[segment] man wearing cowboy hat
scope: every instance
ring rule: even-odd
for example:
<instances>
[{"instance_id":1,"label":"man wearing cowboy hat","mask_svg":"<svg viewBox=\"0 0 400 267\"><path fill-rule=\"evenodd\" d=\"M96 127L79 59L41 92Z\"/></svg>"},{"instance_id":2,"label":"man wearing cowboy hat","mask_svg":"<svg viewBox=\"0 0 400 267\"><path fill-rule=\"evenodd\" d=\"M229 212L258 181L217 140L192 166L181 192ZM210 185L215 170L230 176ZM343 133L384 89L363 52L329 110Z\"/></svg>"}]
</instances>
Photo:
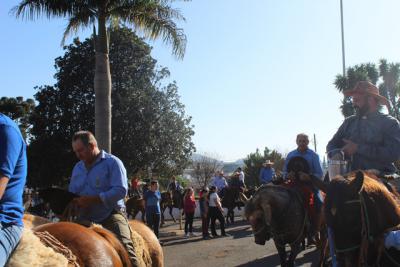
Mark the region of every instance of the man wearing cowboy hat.
<instances>
[{"instance_id":1,"label":"man wearing cowboy hat","mask_svg":"<svg viewBox=\"0 0 400 267\"><path fill-rule=\"evenodd\" d=\"M272 165L275 164L270 160L266 160L263 164L263 166L260 171L259 178L259 180L261 185L271 183L275 175L275 171L273 167L272 169Z\"/></svg>"},{"instance_id":2,"label":"man wearing cowboy hat","mask_svg":"<svg viewBox=\"0 0 400 267\"><path fill-rule=\"evenodd\" d=\"M381 105L386 105L389 110L390 105L389 101L384 97L380 95L377 87L368 81L359 81L352 90L345 91L344 94L352 97L353 105L356 110L356 114L345 119L343 123L328 144L327 149L328 152L334 149L340 149L344 152L346 159L350 161L350 171L360 169L364 170L369 169L376 169L382 174L394 173L396 169L393 162L400 158L400 126L398 121L390 115L383 114L379 112Z\"/></svg>"}]
</instances>

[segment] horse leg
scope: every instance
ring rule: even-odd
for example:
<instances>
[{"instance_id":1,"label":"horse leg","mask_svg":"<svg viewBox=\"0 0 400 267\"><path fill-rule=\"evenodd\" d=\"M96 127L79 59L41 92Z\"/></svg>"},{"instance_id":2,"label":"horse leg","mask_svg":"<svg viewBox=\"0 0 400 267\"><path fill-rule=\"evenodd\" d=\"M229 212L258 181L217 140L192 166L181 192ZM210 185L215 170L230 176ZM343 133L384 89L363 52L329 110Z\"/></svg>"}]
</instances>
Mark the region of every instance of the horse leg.
<instances>
[{"instance_id":1,"label":"horse leg","mask_svg":"<svg viewBox=\"0 0 400 267\"><path fill-rule=\"evenodd\" d=\"M179 211L179 217L180 215L179 220L179 230L182 230L182 213L180 209Z\"/></svg>"},{"instance_id":2,"label":"horse leg","mask_svg":"<svg viewBox=\"0 0 400 267\"><path fill-rule=\"evenodd\" d=\"M174 222L175 224L176 222L176 220L173 215L173 208L171 205L169 208L169 213L172 218Z\"/></svg>"},{"instance_id":3,"label":"horse leg","mask_svg":"<svg viewBox=\"0 0 400 267\"><path fill-rule=\"evenodd\" d=\"M278 251L278 254L280 259L281 267L287 267L287 254L285 248L285 246L281 246L276 243L274 239L275 246Z\"/></svg>"},{"instance_id":4,"label":"horse leg","mask_svg":"<svg viewBox=\"0 0 400 267\"><path fill-rule=\"evenodd\" d=\"M294 267L295 265L295 260L297 256L300 251L301 246L300 242L296 242L289 247L291 247L291 251L287 262L287 266L290 267Z\"/></svg>"},{"instance_id":5,"label":"horse leg","mask_svg":"<svg viewBox=\"0 0 400 267\"><path fill-rule=\"evenodd\" d=\"M166 208L164 206L161 210L161 220L160 227L162 227L163 226L165 222L164 213Z\"/></svg>"},{"instance_id":6,"label":"horse leg","mask_svg":"<svg viewBox=\"0 0 400 267\"><path fill-rule=\"evenodd\" d=\"M234 207L232 207L231 212L230 216L231 214L231 223L234 224Z\"/></svg>"}]
</instances>

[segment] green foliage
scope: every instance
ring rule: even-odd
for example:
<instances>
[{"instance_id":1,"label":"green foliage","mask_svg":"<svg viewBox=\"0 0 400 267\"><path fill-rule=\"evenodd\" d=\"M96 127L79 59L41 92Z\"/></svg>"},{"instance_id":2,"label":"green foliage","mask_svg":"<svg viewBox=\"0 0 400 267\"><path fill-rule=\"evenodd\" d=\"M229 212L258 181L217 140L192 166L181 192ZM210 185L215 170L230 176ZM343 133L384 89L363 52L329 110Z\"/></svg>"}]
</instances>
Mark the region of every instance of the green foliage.
<instances>
[{"instance_id":1,"label":"green foliage","mask_svg":"<svg viewBox=\"0 0 400 267\"><path fill-rule=\"evenodd\" d=\"M400 87L400 83L399 79L400 75L400 63L388 63L386 59L381 59L378 66L372 63L367 63L353 66L348 68L347 71L346 78L341 75L337 75L334 83L337 90L341 92L352 89L358 81L366 80L378 86L381 95L385 96L389 101L391 105L389 109L389 114L400 120L400 104L399 99ZM352 107L351 98L347 97L343 97L341 108L343 116L347 117L354 114L354 108Z\"/></svg>"},{"instance_id":2,"label":"green foliage","mask_svg":"<svg viewBox=\"0 0 400 267\"><path fill-rule=\"evenodd\" d=\"M128 29L124 28L110 31L110 61L112 72L112 107L113 153L123 161L130 175L141 169L145 171L149 167L155 172L165 176L181 172L186 166L194 147L191 138L194 134L191 118L185 114L184 105L179 101L178 88L175 82L165 84L164 80L168 78L169 72L166 68L156 69L156 61L150 56L151 48ZM32 116L32 141L29 149L30 161L30 180L36 184L62 184L69 175L76 159L70 148L72 134L80 129L94 130L94 102L95 98L93 85L94 71L94 56L93 39L88 39L82 42L77 39L70 45L65 47L66 53L55 60L57 84L50 86L40 86L35 97L38 103Z\"/></svg>"},{"instance_id":3,"label":"green foliage","mask_svg":"<svg viewBox=\"0 0 400 267\"><path fill-rule=\"evenodd\" d=\"M262 155L258 148L255 153L250 153L244 161L245 165L244 170L246 177L246 184L249 186L259 186L259 174L263 164L266 160L270 160L274 162L273 167L277 173L282 171L284 166L284 159L281 153L280 153L275 150L271 150L266 147Z\"/></svg>"},{"instance_id":4,"label":"green foliage","mask_svg":"<svg viewBox=\"0 0 400 267\"><path fill-rule=\"evenodd\" d=\"M35 106L34 100L30 99L24 100L23 97L10 98L6 97L0 97L0 112L6 115L14 120L18 125L24 138L26 140L29 133L29 129L30 125L29 121L29 117L31 113Z\"/></svg>"}]
</instances>

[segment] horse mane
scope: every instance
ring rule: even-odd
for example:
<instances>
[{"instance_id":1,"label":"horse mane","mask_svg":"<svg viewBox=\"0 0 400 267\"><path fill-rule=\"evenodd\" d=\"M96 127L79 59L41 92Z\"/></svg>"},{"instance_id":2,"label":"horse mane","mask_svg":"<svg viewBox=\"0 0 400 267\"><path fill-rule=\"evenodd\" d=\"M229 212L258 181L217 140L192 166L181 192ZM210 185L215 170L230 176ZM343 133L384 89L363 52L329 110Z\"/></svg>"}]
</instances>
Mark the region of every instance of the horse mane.
<instances>
[{"instance_id":1,"label":"horse mane","mask_svg":"<svg viewBox=\"0 0 400 267\"><path fill-rule=\"evenodd\" d=\"M115 250L118 254L123 264L123 266L132 267L129 256L126 250L121 243L116 237L113 233L105 229L100 226L95 225L90 228L91 229L107 241Z\"/></svg>"},{"instance_id":2,"label":"horse mane","mask_svg":"<svg viewBox=\"0 0 400 267\"><path fill-rule=\"evenodd\" d=\"M362 172L364 176L362 187L362 190L367 194L369 198L373 199L377 208L379 209L380 213L384 215L384 218L376 218L381 219L384 225L381 225L383 231L395 227L400 224L400 208L398 203L395 198L396 194L392 194L387 188L379 179L376 175L368 172ZM346 179L336 179L332 180L332 184L339 183L344 183L349 184L356 179L356 172L351 172Z\"/></svg>"}]
</instances>

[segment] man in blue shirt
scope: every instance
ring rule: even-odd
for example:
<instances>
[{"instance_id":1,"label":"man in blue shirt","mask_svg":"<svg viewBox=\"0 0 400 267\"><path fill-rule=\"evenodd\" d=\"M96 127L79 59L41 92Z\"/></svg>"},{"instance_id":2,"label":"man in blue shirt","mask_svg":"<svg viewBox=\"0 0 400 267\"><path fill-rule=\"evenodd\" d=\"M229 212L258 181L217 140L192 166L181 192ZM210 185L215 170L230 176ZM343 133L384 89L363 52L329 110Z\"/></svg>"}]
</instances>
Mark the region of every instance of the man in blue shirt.
<instances>
[{"instance_id":1,"label":"man in blue shirt","mask_svg":"<svg viewBox=\"0 0 400 267\"><path fill-rule=\"evenodd\" d=\"M284 177L287 179L294 179L294 172L287 172L288 161L289 162L291 158L299 156L305 159L309 166L309 174L301 173L300 176L300 180L303 175L311 175L315 177L320 180L322 180L323 174L318 154L308 148L309 140L308 136L303 133L299 133L296 138L297 149L290 152L285 159L285 163L283 171ZM321 214L321 211L323 200L319 190L314 186L312 188L314 196L315 216L311 221L311 228L308 239L308 243L313 243L316 229L316 225L318 221ZM304 180L309 180L308 178Z\"/></svg>"},{"instance_id":2,"label":"man in blue shirt","mask_svg":"<svg viewBox=\"0 0 400 267\"><path fill-rule=\"evenodd\" d=\"M161 194L158 189L158 181L154 180L150 182L150 190L146 191L144 194L144 198L146 202L146 218L147 224L154 232L158 239L159 237L159 226L161 217L160 202L161 198Z\"/></svg>"},{"instance_id":3,"label":"man in blue shirt","mask_svg":"<svg viewBox=\"0 0 400 267\"><path fill-rule=\"evenodd\" d=\"M266 160L263 164L263 166L260 171L259 178L259 180L261 185L271 183L275 175L275 171L273 167L272 169L272 165L275 164L270 160Z\"/></svg>"},{"instance_id":4,"label":"man in blue shirt","mask_svg":"<svg viewBox=\"0 0 400 267\"><path fill-rule=\"evenodd\" d=\"M72 148L76 155L80 160L74 167L69 187L70 192L80 195L80 197L74 199L73 204L79 209L79 221L85 221L94 222L113 232L122 243L127 250L133 266L138 266L138 262L134 250L129 226L125 211L124 199L127 193L128 188L126 171L124 166L120 159L99 149L95 137L88 131L80 131L74 134L72 141Z\"/></svg>"},{"instance_id":5,"label":"man in blue shirt","mask_svg":"<svg viewBox=\"0 0 400 267\"><path fill-rule=\"evenodd\" d=\"M24 210L22 200L23 193L26 180L27 170L26 145L24 140L18 127L10 118L0 112L0 266L4 266L8 259L20 240L22 234L23 224L22 219Z\"/></svg>"}]
</instances>

